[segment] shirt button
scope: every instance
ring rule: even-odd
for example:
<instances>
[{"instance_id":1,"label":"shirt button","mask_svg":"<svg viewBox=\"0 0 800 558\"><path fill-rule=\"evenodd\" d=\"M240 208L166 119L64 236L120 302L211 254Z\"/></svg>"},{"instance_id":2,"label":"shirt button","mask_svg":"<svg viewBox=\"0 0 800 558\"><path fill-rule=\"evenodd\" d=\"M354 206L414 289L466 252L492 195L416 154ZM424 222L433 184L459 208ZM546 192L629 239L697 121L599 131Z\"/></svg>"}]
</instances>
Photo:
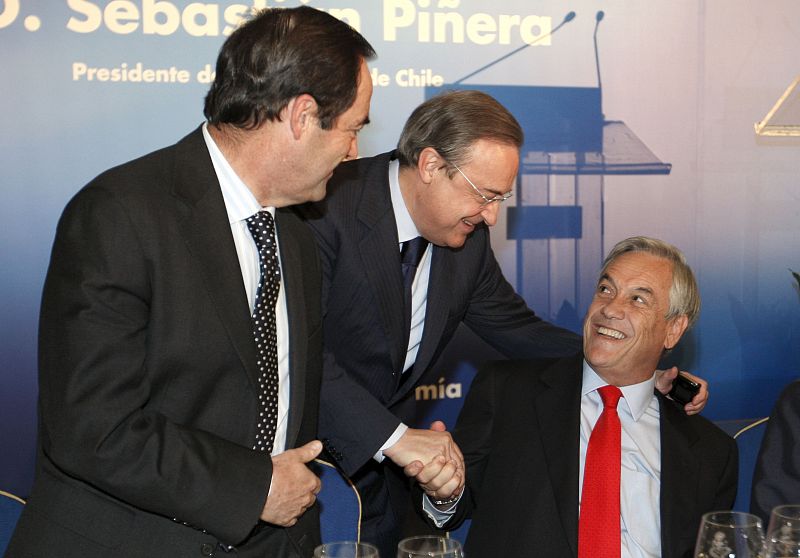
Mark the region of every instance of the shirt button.
<instances>
[{"instance_id":1,"label":"shirt button","mask_svg":"<svg viewBox=\"0 0 800 558\"><path fill-rule=\"evenodd\" d=\"M214 546L211 544L207 543L203 543L200 548L201 553L203 556L212 557L214 556Z\"/></svg>"}]
</instances>

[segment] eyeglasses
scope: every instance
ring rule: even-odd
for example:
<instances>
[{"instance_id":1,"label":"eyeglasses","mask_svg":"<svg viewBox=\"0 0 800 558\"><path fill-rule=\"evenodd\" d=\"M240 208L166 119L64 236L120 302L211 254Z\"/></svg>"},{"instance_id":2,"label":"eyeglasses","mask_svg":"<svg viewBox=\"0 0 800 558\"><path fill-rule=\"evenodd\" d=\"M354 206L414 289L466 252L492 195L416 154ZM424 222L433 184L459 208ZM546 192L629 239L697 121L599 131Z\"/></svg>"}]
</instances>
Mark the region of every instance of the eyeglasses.
<instances>
[{"instance_id":1,"label":"eyeglasses","mask_svg":"<svg viewBox=\"0 0 800 558\"><path fill-rule=\"evenodd\" d=\"M475 191L484 201L481 205L485 206L493 202L503 202L509 199L514 193L510 191L504 194L489 198L482 193L479 189L466 175L457 165L453 163L453 165L456 169L463 177Z\"/></svg>"}]
</instances>

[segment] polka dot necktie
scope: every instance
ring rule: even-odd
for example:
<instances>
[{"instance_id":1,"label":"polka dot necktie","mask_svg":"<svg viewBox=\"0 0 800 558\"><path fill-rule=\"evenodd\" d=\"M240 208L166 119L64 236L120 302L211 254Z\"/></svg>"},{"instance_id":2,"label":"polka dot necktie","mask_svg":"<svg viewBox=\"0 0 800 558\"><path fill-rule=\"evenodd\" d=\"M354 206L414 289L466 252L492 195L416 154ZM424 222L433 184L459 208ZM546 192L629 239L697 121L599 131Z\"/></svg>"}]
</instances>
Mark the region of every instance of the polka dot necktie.
<instances>
[{"instance_id":1,"label":"polka dot necktie","mask_svg":"<svg viewBox=\"0 0 800 558\"><path fill-rule=\"evenodd\" d=\"M607 385L598 389L602 399L604 408L590 436L585 461L583 486L580 507L578 551L578 558L619 558L621 553L620 506L621 446L621 426L617 410L618 401L622 396L620 389L615 386Z\"/></svg>"},{"instance_id":2,"label":"polka dot necktie","mask_svg":"<svg viewBox=\"0 0 800 558\"><path fill-rule=\"evenodd\" d=\"M252 314L254 335L257 351L259 413L254 449L268 452L272 451L277 424L278 404L278 383L277 332L275 308L280 288L280 270L277 253L277 243L273 216L267 211L260 211L246 220L248 228L258 248L260 264L260 280L257 292L255 306Z\"/></svg>"}]
</instances>

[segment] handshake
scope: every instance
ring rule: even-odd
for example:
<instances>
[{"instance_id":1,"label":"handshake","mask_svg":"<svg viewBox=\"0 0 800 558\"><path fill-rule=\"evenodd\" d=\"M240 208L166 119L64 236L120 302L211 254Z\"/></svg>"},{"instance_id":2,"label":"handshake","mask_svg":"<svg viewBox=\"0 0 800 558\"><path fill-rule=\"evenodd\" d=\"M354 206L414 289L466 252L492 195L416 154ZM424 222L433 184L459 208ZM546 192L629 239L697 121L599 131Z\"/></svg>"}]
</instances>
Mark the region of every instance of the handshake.
<instances>
[{"instance_id":1,"label":"handshake","mask_svg":"<svg viewBox=\"0 0 800 558\"><path fill-rule=\"evenodd\" d=\"M384 455L402 468L407 476L415 479L434 504L449 505L463 492L465 477L465 468L463 455L442 421L434 421L429 430L409 428L396 444L384 451Z\"/></svg>"}]
</instances>

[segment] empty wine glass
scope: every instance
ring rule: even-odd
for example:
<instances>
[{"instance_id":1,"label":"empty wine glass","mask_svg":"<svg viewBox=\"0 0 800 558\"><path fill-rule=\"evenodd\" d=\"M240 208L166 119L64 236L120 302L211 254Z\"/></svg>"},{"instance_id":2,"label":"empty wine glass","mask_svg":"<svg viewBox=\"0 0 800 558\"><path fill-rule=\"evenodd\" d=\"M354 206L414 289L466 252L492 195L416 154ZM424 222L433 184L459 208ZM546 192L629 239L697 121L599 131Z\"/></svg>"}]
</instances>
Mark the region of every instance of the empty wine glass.
<instances>
[{"instance_id":1,"label":"empty wine glass","mask_svg":"<svg viewBox=\"0 0 800 558\"><path fill-rule=\"evenodd\" d=\"M771 513L766 536L767 542L766 558L777 558L800 557L800 505L783 505L774 508Z\"/></svg>"},{"instance_id":2,"label":"empty wine glass","mask_svg":"<svg viewBox=\"0 0 800 558\"><path fill-rule=\"evenodd\" d=\"M764 558L764 534L761 520L756 516L742 512L725 511L705 513L703 516L699 530L694 554L696 558Z\"/></svg>"},{"instance_id":3,"label":"empty wine glass","mask_svg":"<svg viewBox=\"0 0 800 558\"><path fill-rule=\"evenodd\" d=\"M379 558L378 548L370 544L351 541L327 542L319 546L314 551L314 558Z\"/></svg>"},{"instance_id":4,"label":"empty wine glass","mask_svg":"<svg viewBox=\"0 0 800 558\"><path fill-rule=\"evenodd\" d=\"M440 536L428 535L405 538L401 541L398 546L397 558L463 558L464 556L460 541Z\"/></svg>"}]
</instances>

